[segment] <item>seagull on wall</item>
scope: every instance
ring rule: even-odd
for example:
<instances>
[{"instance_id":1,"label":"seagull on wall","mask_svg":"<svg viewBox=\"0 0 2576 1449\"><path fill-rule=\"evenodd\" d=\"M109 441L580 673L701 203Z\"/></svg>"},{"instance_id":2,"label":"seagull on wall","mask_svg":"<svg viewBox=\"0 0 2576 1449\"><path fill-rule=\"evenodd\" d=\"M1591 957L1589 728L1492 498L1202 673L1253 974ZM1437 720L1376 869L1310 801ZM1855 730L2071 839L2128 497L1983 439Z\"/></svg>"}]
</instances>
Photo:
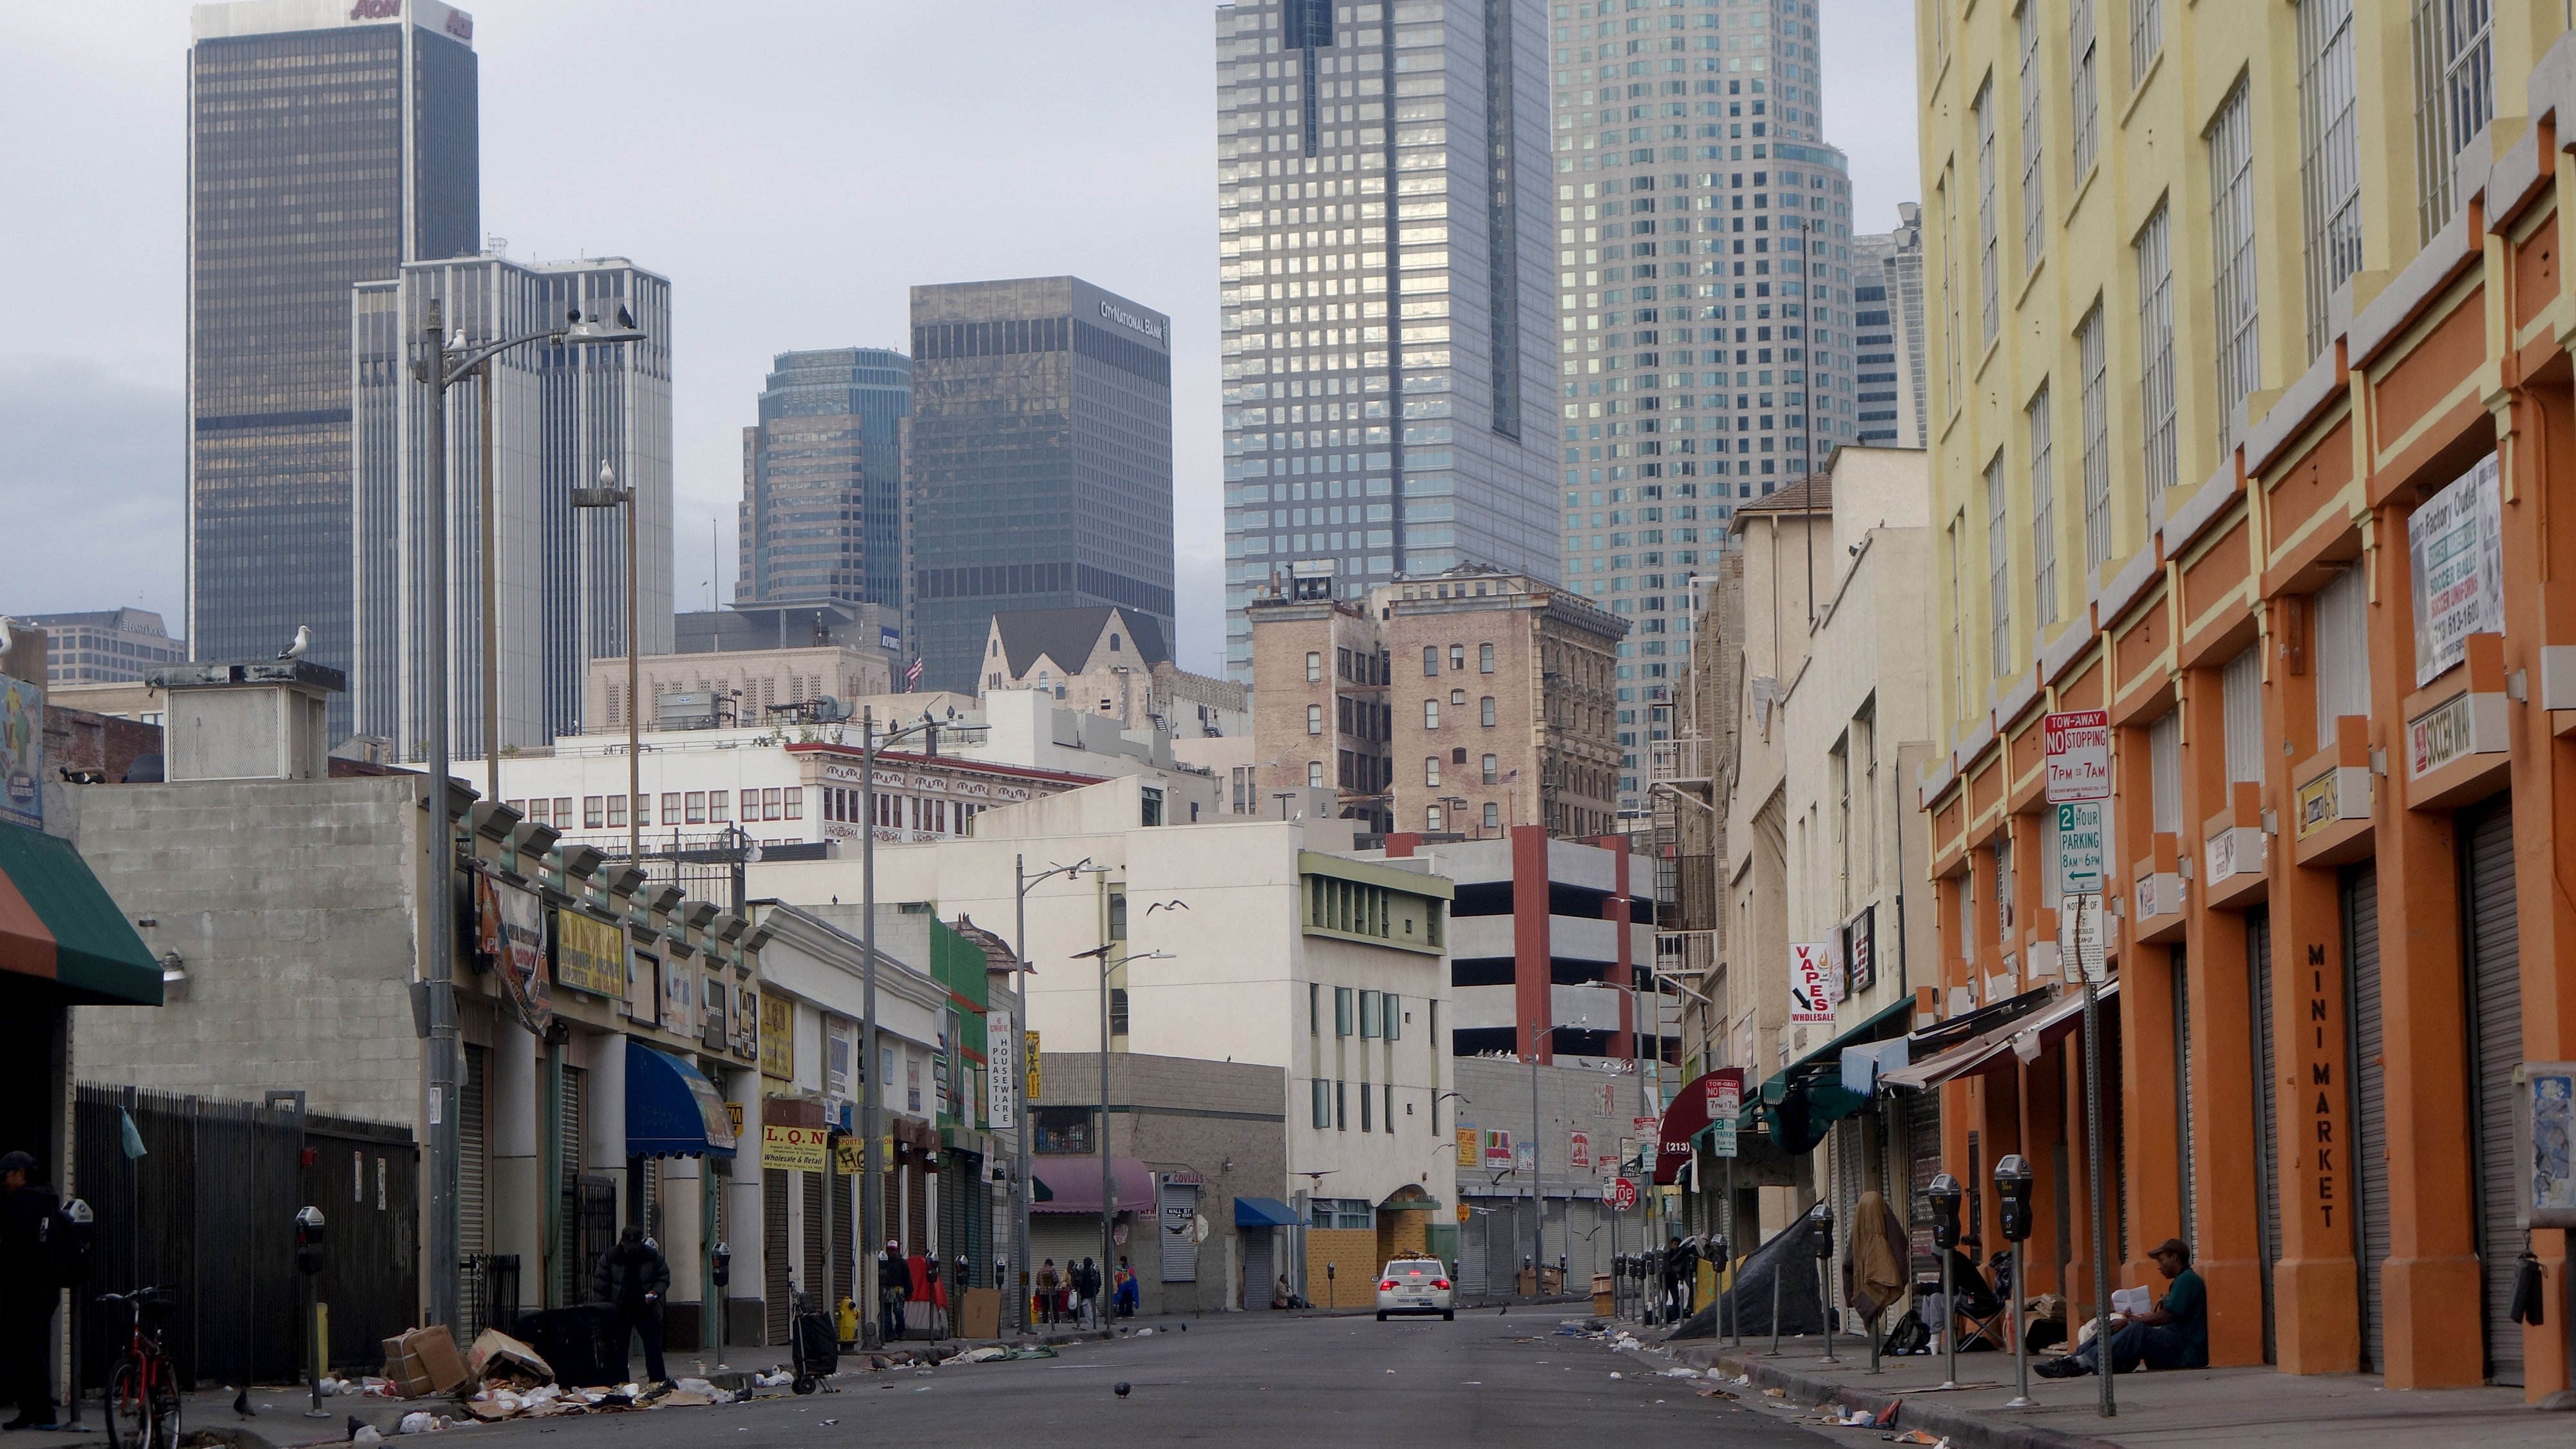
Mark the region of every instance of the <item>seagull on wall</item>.
<instances>
[{"instance_id":1,"label":"seagull on wall","mask_svg":"<svg viewBox=\"0 0 2576 1449\"><path fill-rule=\"evenodd\" d=\"M310 648L313 636L311 625L299 625L294 640L277 654L276 658L280 660L300 659L306 655Z\"/></svg>"},{"instance_id":2,"label":"seagull on wall","mask_svg":"<svg viewBox=\"0 0 2576 1449\"><path fill-rule=\"evenodd\" d=\"M0 615L0 655L4 655L14 647L14 638L11 627L13 622L7 615Z\"/></svg>"}]
</instances>

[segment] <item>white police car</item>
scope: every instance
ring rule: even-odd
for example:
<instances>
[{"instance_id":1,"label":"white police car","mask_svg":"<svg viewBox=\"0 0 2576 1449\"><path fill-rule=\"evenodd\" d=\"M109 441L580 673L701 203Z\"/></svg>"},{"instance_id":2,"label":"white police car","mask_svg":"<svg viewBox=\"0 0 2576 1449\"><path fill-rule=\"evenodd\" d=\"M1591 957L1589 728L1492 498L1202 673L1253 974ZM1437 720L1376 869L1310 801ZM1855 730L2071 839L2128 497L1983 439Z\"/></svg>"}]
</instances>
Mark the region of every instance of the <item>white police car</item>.
<instances>
[{"instance_id":1,"label":"white police car","mask_svg":"<svg viewBox=\"0 0 2576 1449\"><path fill-rule=\"evenodd\" d=\"M1377 1284L1377 1319L1382 1322L1392 1315L1436 1315L1454 1321L1452 1285L1448 1267L1436 1258L1409 1258L1388 1261Z\"/></svg>"}]
</instances>

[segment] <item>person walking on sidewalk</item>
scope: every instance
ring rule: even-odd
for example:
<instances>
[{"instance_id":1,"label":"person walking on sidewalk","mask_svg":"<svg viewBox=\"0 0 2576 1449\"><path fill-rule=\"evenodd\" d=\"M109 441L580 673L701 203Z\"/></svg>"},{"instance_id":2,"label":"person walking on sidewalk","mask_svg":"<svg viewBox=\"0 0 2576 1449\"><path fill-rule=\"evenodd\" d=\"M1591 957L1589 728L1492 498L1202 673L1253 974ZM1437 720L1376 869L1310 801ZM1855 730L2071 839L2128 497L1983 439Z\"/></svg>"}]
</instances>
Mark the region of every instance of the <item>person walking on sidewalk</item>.
<instances>
[{"instance_id":1,"label":"person walking on sidewalk","mask_svg":"<svg viewBox=\"0 0 2576 1449\"><path fill-rule=\"evenodd\" d=\"M896 1239L888 1239L877 1261L880 1340L881 1344L889 1344L904 1338L906 1326L906 1303L910 1295L911 1271Z\"/></svg>"},{"instance_id":2,"label":"person walking on sidewalk","mask_svg":"<svg viewBox=\"0 0 2576 1449\"><path fill-rule=\"evenodd\" d=\"M54 1190L31 1181L36 1159L24 1151L12 1151L0 1156L0 1396L15 1399L17 1414L3 1426L8 1430L56 1428L48 1356L50 1321L62 1288L46 1239L59 1218Z\"/></svg>"},{"instance_id":3,"label":"person walking on sidewalk","mask_svg":"<svg viewBox=\"0 0 2576 1449\"><path fill-rule=\"evenodd\" d=\"M1102 1274L1094 1260L1086 1256L1075 1272L1075 1288L1080 1298L1081 1310L1076 1321L1087 1321L1092 1328L1102 1327L1103 1315L1101 1305Z\"/></svg>"},{"instance_id":4,"label":"person walking on sidewalk","mask_svg":"<svg viewBox=\"0 0 2576 1449\"><path fill-rule=\"evenodd\" d=\"M2125 1372L2143 1361L2150 1370L2207 1367L2206 1286L2191 1266L2191 1249L2179 1239L2171 1237L2150 1254L2160 1271L2172 1284L2159 1307L2134 1316L2114 1314L2110 1317L2113 1372ZM2099 1371L2100 1341L2098 1337L2072 1353L2036 1366L2043 1378L2068 1378Z\"/></svg>"},{"instance_id":5,"label":"person walking on sidewalk","mask_svg":"<svg viewBox=\"0 0 2576 1449\"><path fill-rule=\"evenodd\" d=\"M1136 1317L1140 1303L1140 1284L1128 1258L1121 1255L1115 1274L1113 1300L1116 1316L1123 1318Z\"/></svg>"},{"instance_id":6,"label":"person walking on sidewalk","mask_svg":"<svg viewBox=\"0 0 2576 1449\"><path fill-rule=\"evenodd\" d=\"M1035 1287L1045 1324L1050 1327L1055 1326L1062 1312L1064 1285L1064 1275L1051 1258L1045 1259L1035 1277Z\"/></svg>"},{"instance_id":7,"label":"person walking on sidewalk","mask_svg":"<svg viewBox=\"0 0 2576 1449\"><path fill-rule=\"evenodd\" d=\"M617 1367L622 1374L628 1342L632 1336L641 1336L648 1381L659 1386L669 1384L665 1361L662 1306L672 1278L666 1259L638 1225L623 1227L618 1244L602 1255L592 1274L590 1287L594 1301L615 1306L619 1319Z\"/></svg>"}]
</instances>

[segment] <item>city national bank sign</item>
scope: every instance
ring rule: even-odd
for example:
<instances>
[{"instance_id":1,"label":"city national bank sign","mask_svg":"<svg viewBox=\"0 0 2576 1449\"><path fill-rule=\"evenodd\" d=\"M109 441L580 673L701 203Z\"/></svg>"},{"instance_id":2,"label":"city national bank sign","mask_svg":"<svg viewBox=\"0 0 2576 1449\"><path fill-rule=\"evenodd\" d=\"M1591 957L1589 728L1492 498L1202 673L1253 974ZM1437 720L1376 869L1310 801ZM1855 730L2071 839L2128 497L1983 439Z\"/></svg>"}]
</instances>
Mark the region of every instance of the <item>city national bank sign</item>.
<instances>
[{"instance_id":1,"label":"city national bank sign","mask_svg":"<svg viewBox=\"0 0 2576 1449\"><path fill-rule=\"evenodd\" d=\"M1166 341L1164 325L1158 321L1129 312L1117 306L1114 302L1104 300L1099 303L1100 315L1105 319L1159 342Z\"/></svg>"}]
</instances>

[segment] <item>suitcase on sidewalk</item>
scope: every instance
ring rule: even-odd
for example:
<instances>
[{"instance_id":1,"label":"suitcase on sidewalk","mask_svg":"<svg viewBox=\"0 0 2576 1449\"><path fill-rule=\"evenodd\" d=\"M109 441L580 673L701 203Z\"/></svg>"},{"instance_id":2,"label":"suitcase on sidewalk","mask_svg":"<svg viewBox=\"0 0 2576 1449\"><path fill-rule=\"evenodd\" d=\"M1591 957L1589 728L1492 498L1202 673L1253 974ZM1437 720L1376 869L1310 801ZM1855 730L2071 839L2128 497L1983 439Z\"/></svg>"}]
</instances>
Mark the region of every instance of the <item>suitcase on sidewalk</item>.
<instances>
[{"instance_id":1,"label":"suitcase on sidewalk","mask_svg":"<svg viewBox=\"0 0 2576 1449\"><path fill-rule=\"evenodd\" d=\"M558 1383L568 1387L593 1387L624 1382L627 1368L626 1337L615 1305L592 1304L528 1314L520 1318L520 1336L554 1369Z\"/></svg>"}]
</instances>

